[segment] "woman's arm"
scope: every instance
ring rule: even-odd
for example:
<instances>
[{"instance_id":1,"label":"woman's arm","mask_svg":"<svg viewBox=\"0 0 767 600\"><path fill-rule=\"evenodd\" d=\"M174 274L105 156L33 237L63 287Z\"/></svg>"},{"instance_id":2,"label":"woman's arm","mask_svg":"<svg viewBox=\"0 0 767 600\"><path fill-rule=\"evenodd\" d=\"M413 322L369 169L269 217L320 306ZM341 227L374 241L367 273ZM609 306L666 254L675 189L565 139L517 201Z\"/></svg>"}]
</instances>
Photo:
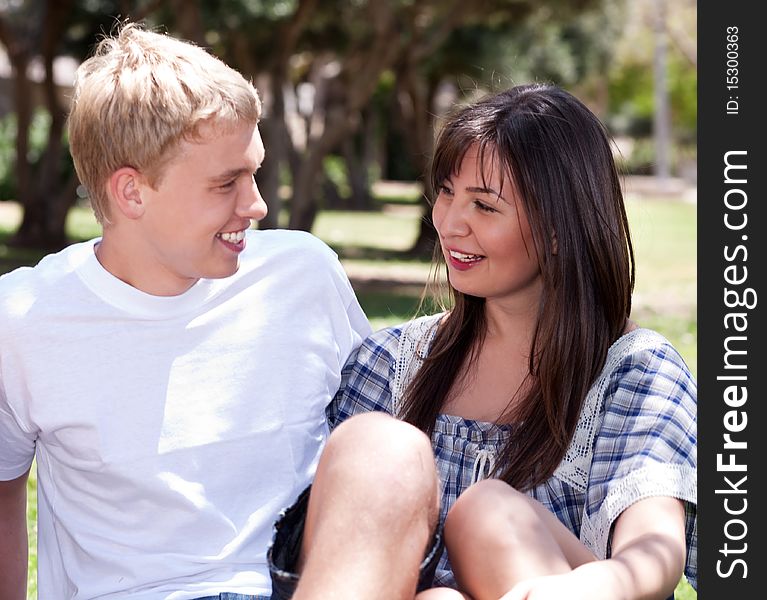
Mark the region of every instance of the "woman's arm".
<instances>
[{"instance_id":1,"label":"woman's arm","mask_svg":"<svg viewBox=\"0 0 767 600\"><path fill-rule=\"evenodd\" d=\"M612 563L612 567L628 589L632 590L632 597L639 599L650 598L668 599L681 577L685 562L685 512L683 503L678 499L666 497L651 497L637 502L626 509L616 520L612 540L612 557L605 563Z\"/></svg>"},{"instance_id":2,"label":"woman's arm","mask_svg":"<svg viewBox=\"0 0 767 600\"><path fill-rule=\"evenodd\" d=\"M682 574L685 560L684 504L680 501L669 497L651 497L637 502L629 507L616 520L612 540L612 554L610 558L586 563L567 573L538 577L522 581L508 593L501 600L557 600L564 597L574 600L663 600L671 596Z\"/></svg>"}]
</instances>

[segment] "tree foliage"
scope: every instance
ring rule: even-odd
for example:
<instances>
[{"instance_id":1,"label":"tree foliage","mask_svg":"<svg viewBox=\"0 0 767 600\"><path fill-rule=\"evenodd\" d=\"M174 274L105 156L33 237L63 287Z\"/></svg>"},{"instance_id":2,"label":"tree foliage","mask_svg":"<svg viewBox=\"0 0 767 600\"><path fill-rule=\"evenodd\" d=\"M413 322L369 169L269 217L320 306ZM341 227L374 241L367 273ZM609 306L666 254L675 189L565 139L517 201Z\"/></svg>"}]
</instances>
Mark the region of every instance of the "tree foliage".
<instances>
[{"instance_id":1,"label":"tree foliage","mask_svg":"<svg viewBox=\"0 0 767 600\"><path fill-rule=\"evenodd\" d=\"M289 227L309 230L324 200L338 195L334 175L326 174L327 157L333 155L346 164L350 207L370 207L370 173L399 168L418 178L426 171L439 118L454 103L482 91L534 80L556 81L586 97L598 112L608 112L634 93L641 101L646 67L627 65L624 78L610 88L605 77L614 63L616 42L623 34L627 5L624 0L405 0L89 0L0 0L0 42L7 50L13 69L18 130L15 169L19 201L24 205L24 220L14 242L47 247L64 244L64 216L74 201L76 180L65 160L64 107L55 92L51 69L54 57L65 54L82 61L99 35L109 31L124 19L138 21L205 46L254 81L264 99L265 111L261 126L268 156L257 178L271 211L263 227L276 227L281 209L281 183L289 183ZM45 66L43 106L51 117L46 149L37 159L29 154L29 129L32 117L32 85L26 74L29 63L40 59ZM427 215L416 250L430 248L432 231ZM689 103L690 87L685 84L672 92Z\"/></svg>"}]
</instances>

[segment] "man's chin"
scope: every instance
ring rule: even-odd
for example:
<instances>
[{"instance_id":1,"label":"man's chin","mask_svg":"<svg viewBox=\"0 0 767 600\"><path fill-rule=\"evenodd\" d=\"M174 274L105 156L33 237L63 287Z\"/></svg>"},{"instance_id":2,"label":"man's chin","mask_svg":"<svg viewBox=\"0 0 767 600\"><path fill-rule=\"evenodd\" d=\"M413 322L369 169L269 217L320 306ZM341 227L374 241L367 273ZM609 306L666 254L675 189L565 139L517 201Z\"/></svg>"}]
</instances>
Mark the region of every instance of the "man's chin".
<instances>
[{"instance_id":1,"label":"man's chin","mask_svg":"<svg viewBox=\"0 0 767 600\"><path fill-rule=\"evenodd\" d=\"M239 270L239 261L231 264L219 266L205 270L201 276L204 279L223 279L233 275Z\"/></svg>"}]
</instances>

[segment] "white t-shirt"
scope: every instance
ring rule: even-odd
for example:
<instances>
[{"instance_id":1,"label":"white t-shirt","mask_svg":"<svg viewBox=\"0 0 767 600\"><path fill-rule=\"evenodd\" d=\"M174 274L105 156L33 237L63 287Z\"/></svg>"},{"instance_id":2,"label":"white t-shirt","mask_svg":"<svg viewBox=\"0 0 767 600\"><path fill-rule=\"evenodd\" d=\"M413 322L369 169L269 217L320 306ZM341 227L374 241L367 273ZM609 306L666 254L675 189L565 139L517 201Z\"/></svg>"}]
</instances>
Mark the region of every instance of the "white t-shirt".
<instances>
[{"instance_id":1,"label":"white t-shirt","mask_svg":"<svg viewBox=\"0 0 767 600\"><path fill-rule=\"evenodd\" d=\"M182 296L152 297L122 282L102 268L93 251L95 241L74 245L42 260L36 268L21 268L0 278L0 481L22 476L37 455L39 512L39 593L41 599L125 598L145 600L194 598L224 591L268 595L271 588L265 556L276 517L311 481L328 431L324 411L339 386L341 370L349 354L371 330L335 254L310 234L284 231L250 232L237 274L221 280L201 280Z\"/></svg>"}]
</instances>

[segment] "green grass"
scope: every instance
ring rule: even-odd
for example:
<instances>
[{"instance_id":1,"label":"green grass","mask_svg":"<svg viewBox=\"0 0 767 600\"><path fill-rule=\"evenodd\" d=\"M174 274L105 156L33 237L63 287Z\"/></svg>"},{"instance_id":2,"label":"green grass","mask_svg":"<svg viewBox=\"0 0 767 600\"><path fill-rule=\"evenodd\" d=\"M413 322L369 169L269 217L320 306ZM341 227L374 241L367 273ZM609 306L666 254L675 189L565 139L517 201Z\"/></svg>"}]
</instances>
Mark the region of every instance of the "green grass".
<instances>
[{"instance_id":1,"label":"green grass","mask_svg":"<svg viewBox=\"0 0 767 600\"><path fill-rule=\"evenodd\" d=\"M406 206L401 210L369 212L330 211L319 213L312 231L332 247L342 248L347 252L353 252L355 248L370 250L381 250L389 252L403 251L408 249L417 235L420 215L416 206Z\"/></svg>"},{"instance_id":2,"label":"green grass","mask_svg":"<svg viewBox=\"0 0 767 600\"><path fill-rule=\"evenodd\" d=\"M635 289L633 318L641 325L655 329L667 337L686 360L693 374L697 374L697 210L696 205L652 200L636 200L628 203L628 211L635 251L637 280Z\"/></svg>"},{"instance_id":3,"label":"green grass","mask_svg":"<svg viewBox=\"0 0 767 600\"><path fill-rule=\"evenodd\" d=\"M33 600L37 599L37 476L36 463L33 463L27 485L28 502L27 503L27 524L29 536L28 582L27 583L27 596L28 600Z\"/></svg>"},{"instance_id":4,"label":"green grass","mask_svg":"<svg viewBox=\"0 0 767 600\"><path fill-rule=\"evenodd\" d=\"M689 204L649 200L632 200L627 204L635 247L637 274L633 317L642 325L655 329L668 337L685 359L695 375L697 368L696 227L696 206ZM399 198L394 208L388 206L380 212L323 212L318 217L314 232L336 250L354 282L361 303L375 329L401 322L413 317L418 306L423 281L429 272L429 261L402 257L402 251L410 247L418 233L419 211L405 198ZM4 244L18 222L0 218L0 273L24 264L34 264L43 253L10 249ZM33 471L29 481L29 504L28 517L30 534L29 599L36 599L36 477ZM79 207L70 212L66 228L72 239L87 239L101 233L89 210ZM693 600L698 597L686 582L681 582L676 591L676 600ZM396 285L384 283L388 279L395 279Z\"/></svg>"}]
</instances>

